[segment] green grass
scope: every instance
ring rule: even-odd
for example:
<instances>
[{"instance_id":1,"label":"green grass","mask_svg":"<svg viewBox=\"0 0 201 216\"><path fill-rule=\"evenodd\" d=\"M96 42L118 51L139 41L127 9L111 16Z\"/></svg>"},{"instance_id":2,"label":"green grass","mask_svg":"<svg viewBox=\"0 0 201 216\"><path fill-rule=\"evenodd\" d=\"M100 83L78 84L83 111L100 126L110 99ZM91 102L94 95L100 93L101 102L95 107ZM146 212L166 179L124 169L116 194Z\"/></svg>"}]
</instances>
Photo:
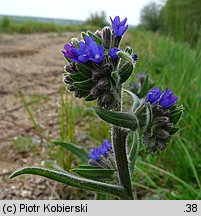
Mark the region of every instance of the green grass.
<instances>
[{"instance_id":1,"label":"green grass","mask_svg":"<svg viewBox=\"0 0 201 216\"><path fill-rule=\"evenodd\" d=\"M145 73L150 74L156 85L164 90L167 87L171 88L178 97L178 103L183 104L185 109L183 117L180 124L181 128L180 132L173 137L173 141L163 153L151 156L143 152L142 160L160 167L176 176L186 182L193 187L199 192L200 188L201 156L200 140L201 128L201 80L201 51L201 47L198 43L198 47L192 50L188 44L173 41L169 38L148 32L136 31L130 31L129 39L127 43L131 46L135 47L135 52L139 54L139 59L135 71L137 73ZM187 193L184 187L171 180L165 176L162 181L160 177L155 181L162 187L169 187L176 190L180 194L180 198L190 198L185 194Z\"/></svg>"},{"instance_id":2,"label":"green grass","mask_svg":"<svg viewBox=\"0 0 201 216\"><path fill-rule=\"evenodd\" d=\"M54 32L67 32L65 31L72 32L76 32L85 31L89 29L94 30L95 32L96 28L95 26L85 25L74 25L70 24L62 25L50 22L42 22L30 20L26 20L19 22L16 21L7 17L3 17L5 18L0 19L0 33L5 33L12 34L16 33L25 34L35 33Z\"/></svg>"}]
</instances>

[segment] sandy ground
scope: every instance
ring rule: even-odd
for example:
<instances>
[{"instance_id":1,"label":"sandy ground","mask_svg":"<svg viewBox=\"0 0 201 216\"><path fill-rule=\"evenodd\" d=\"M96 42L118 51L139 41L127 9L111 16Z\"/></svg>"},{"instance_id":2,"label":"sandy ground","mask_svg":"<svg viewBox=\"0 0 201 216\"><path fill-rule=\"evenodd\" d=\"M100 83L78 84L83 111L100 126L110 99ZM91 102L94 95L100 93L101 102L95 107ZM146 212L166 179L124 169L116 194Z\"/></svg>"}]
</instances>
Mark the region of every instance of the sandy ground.
<instances>
[{"instance_id":1,"label":"sandy ground","mask_svg":"<svg viewBox=\"0 0 201 216\"><path fill-rule=\"evenodd\" d=\"M58 184L44 178L30 175L22 176L12 180L8 179L9 175L17 168L29 165L40 165L41 159L41 154L43 154L44 148L38 153L34 153L30 151L24 153L18 152L13 144L13 140L28 134L35 136L35 131L28 115L22 103L18 94L19 88L26 96L38 95L48 96L48 100L40 106L35 108L33 111L36 118L40 124L51 131L52 127L52 135L58 134L58 111L60 100L60 95L59 90L62 85L62 80L63 66L65 62L61 53L63 46L72 35L59 35L55 33L47 34L21 35L0 35L0 123L0 199L69 199L73 198L75 191L69 188L67 197L58 192ZM39 143L39 149L41 144Z\"/></svg>"}]
</instances>

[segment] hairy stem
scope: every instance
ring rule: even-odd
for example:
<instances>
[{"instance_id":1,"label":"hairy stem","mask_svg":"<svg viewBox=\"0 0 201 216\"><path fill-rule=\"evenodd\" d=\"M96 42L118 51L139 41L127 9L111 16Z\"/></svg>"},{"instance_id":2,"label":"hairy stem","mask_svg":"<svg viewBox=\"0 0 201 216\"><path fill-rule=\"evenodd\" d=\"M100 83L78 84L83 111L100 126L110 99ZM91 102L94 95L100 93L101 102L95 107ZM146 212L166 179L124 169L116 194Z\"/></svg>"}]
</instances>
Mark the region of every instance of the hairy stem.
<instances>
[{"instance_id":1,"label":"hairy stem","mask_svg":"<svg viewBox=\"0 0 201 216\"><path fill-rule=\"evenodd\" d=\"M122 128L118 126L112 125L112 140L115 157L117 168L119 180L120 185L124 187L128 196L128 199L134 199L132 188L130 175L129 171L127 155L126 150L126 144L127 132ZM122 103L121 92L121 88L120 86L119 96ZM121 105L115 110L117 111L121 111Z\"/></svg>"}]
</instances>

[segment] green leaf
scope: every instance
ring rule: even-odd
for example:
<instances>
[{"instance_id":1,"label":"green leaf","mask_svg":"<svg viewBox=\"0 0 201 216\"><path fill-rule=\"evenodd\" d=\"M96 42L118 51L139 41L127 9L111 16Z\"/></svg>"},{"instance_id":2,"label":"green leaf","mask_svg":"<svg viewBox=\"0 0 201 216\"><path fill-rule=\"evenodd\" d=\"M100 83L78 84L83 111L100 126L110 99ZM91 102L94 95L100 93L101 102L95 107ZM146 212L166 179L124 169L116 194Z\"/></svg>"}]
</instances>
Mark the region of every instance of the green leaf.
<instances>
[{"instance_id":1,"label":"green leaf","mask_svg":"<svg viewBox=\"0 0 201 216\"><path fill-rule=\"evenodd\" d=\"M170 113L170 121L175 125L180 119L183 113L183 106L179 106L181 107L176 107L176 109Z\"/></svg>"},{"instance_id":2,"label":"green leaf","mask_svg":"<svg viewBox=\"0 0 201 216\"><path fill-rule=\"evenodd\" d=\"M131 112L133 112L137 109L141 102L138 96L132 92L128 90L124 89L123 89L126 93L130 94L131 98L132 96L133 101L132 108L131 107Z\"/></svg>"},{"instance_id":3,"label":"green leaf","mask_svg":"<svg viewBox=\"0 0 201 216\"><path fill-rule=\"evenodd\" d=\"M111 124L126 128L128 128L132 130L136 130L138 126L138 120L136 116L134 114L126 112L117 112L111 111L97 107L94 108L98 116L105 121Z\"/></svg>"},{"instance_id":4,"label":"green leaf","mask_svg":"<svg viewBox=\"0 0 201 216\"><path fill-rule=\"evenodd\" d=\"M140 96L139 94L140 98L144 97L147 93L149 89L149 76L148 75L146 76L141 89L140 92Z\"/></svg>"},{"instance_id":5,"label":"green leaf","mask_svg":"<svg viewBox=\"0 0 201 216\"><path fill-rule=\"evenodd\" d=\"M118 51L117 54L119 57L133 64L133 61L132 56L127 53L123 51Z\"/></svg>"},{"instance_id":6,"label":"green leaf","mask_svg":"<svg viewBox=\"0 0 201 216\"><path fill-rule=\"evenodd\" d=\"M177 127L173 127L170 132L170 135L172 135L178 132L179 130L179 128Z\"/></svg>"},{"instance_id":7,"label":"green leaf","mask_svg":"<svg viewBox=\"0 0 201 216\"><path fill-rule=\"evenodd\" d=\"M76 48L79 48L79 42L77 38L73 38L72 37L71 42Z\"/></svg>"},{"instance_id":8,"label":"green leaf","mask_svg":"<svg viewBox=\"0 0 201 216\"><path fill-rule=\"evenodd\" d=\"M76 66L77 70L82 74L87 77L90 78L92 77L92 75L91 71L89 67L83 64L79 63L77 63Z\"/></svg>"},{"instance_id":9,"label":"green leaf","mask_svg":"<svg viewBox=\"0 0 201 216\"><path fill-rule=\"evenodd\" d=\"M91 79L87 79L89 80L86 80L78 82L74 82L74 86L75 86L80 89L86 91L90 91L91 89L95 84L95 82Z\"/></svg>"},{"instance_id":10,"label":"green leaf","mask_svg":"<svg viewBox=\"0 0 201 216\"><path fill-rule=\"evenodd\" d=\"M81 35L83 39L85 38L87 34L85 33L87 32L81 32Z\"/></svg>"},{"instance_id":11,"label":"green leaf","mask_svg":"<svg viewBox=\"0 0 201 216\"><path fill-rule=\"evenodd\" d=\"M132 74L134 67L133 69L133 64L129 62L125 63L119 70L120 79L120 83L124 83L130 76Z\"/></svg>"},{"instance_id":12,"label":"green leaf","mask_svg":"<svg viewBox=\"0 0 201 216\"><path fill-rule=\"evenodd\" d=\"M103 45L103 41L97 36L96 35L89 31L87 31L87 32L90 37L94 37L95 42L100 46L102 43Z\"/></svg>"},{"instance_id":13,"label":"green leaf","mask_svg":"<svg viewBox=\"0 0 201 216\"><path fill-rule=\"evenodd\" d=\"M122 197L120 198L128 199L128 198L124 189L122 186L120 186L104 183L79 177L68 172L64 173L65 172L59 172L54 170L46 169L48 168L36 167L25 167L15 171L15 172L11 174L10 179L23 174L32 174L36 175L43 176L56 181L61 182L70 186L73 186L82 189L94 191L99 192L103 192L111 194L117 197Z\"/></svg>"},{"instance_id":14,"label":"green leaf","mask_svg":"<svg viewBox=\"0 0 201 216\"><path fill-rule=\"evenodd\" d=\"M79 72L74 73L70 74L70 78L73 79L74 82L79 81L84 79L88 79L88 77L87 77L81 73Z\"/></svg>"},{"instance_id":15,"label":"green leaf","mask_svg":"<svg viewBox=\"0 0 201 216\"><path fill-rule=\"evenodd\" d=\"M97 166L86 165L84 164L79 164L78 167L84 169L97 169ZM102 167L98 167L100 169L104 169Z\"/></svg>"},{"instance_id":16,"label":"green leaf","mask_svg":"<svg viewBox=\"0 0 201 216\"><path fill-rule=\"evenodd\" d=\"M62 146L62 147L71 152L79 158L83 163L87 163L88 161L89 160L87 151L83 147L70 143L60 140L56 140L52 142L54 143L54 144Z\"/></svg>"},{"instance_id":17,"label":"green leaf","mask_svg":"<svg viewBox=\"0 0 201 216\"><path fill-rule=\"evenodd\" d=\"M86 178L100 181L111 181L115 179L115 171L110 169L105 169L99 168L95 167L97 168L75 168L70 170L70 172L72 172L76 173L81 176Z\"/></svg>"}]
</instances>

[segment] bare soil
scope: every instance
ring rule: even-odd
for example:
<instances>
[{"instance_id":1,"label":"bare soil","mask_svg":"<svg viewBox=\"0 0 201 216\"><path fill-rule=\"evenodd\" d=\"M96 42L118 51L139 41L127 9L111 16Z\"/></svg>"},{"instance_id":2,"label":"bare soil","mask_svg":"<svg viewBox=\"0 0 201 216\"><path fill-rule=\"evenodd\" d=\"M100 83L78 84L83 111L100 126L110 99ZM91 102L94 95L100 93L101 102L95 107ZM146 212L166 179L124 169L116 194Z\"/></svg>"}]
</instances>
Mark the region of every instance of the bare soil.
<instances>
[{"instance_id":1,"label":"bare soil","mask_svg":"<svg viewBox=\"0 0 201 216\"><path fill-rule=\"evenodd\" d=\"M40 150L35 152L29 151L19 152L13 142L20 137L29 135L37 138L33 125L22 103L18 93L20 89L26 97L35 95L44 96L49 96L47 100L33 110L35 117L42 127L48 128L51 132L50 136L58 136L58 111L60 104L60 90L62 83L63 66L65 62L61 53L64 44L68 41L72 34L62 35L55 33L49 33L47 34L17 35L0 35L0 199L69 199L73 198L82 199L82 193L69 187L61 189L59 184L47 179L37 176L30 175L20 176L14 179L10 180L9 175L18 168L29 165L40 165L42 155L45 154L45 145L35 142ZM60 189L63 191L67 190L67 194L63 195Z\"/></svg>"}]
</instances>

